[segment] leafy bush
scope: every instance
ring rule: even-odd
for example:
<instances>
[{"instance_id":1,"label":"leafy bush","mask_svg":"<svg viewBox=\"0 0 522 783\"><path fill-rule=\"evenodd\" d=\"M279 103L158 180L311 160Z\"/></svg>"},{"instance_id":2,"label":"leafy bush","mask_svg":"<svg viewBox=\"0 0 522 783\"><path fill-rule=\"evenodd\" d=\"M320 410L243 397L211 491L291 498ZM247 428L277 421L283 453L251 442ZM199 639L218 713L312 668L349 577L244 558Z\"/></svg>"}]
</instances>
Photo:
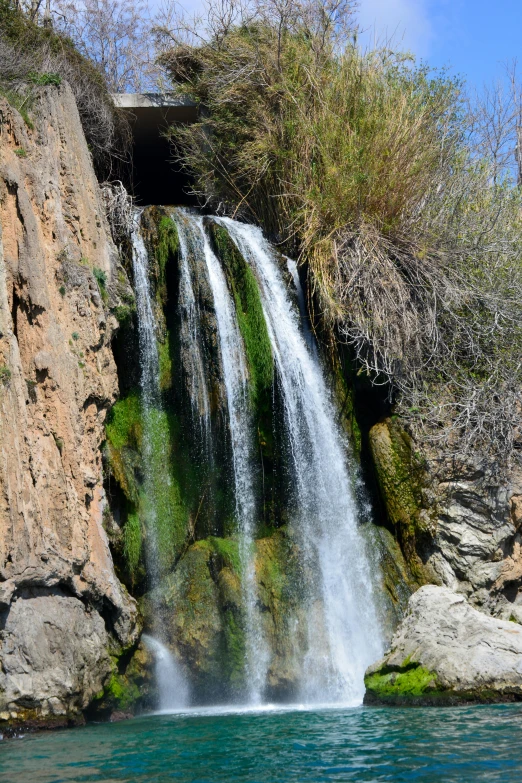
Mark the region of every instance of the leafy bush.
<instances>
[{"instance_id":1,"label":"leafy bush","mask_svg":"<svg viewBox=\"0 0 522 783\"><path fill-rule=\"evenodd\" d=\"M60 86L62 82L62 78L59 74L47 73L39 73L33 72L28 74L28 79L33 83L39 86Z\"/></svg>"},{"instance_id":2,"label":"leafy bush","mask_svg":"<svg viewBox=\"0 0 522 783\"><path fill-rule=\"evenodd\" d=\"M5 365L0 365L0 385L8 386L11 378L11 370Z\"/></svg>"}]
</instances>

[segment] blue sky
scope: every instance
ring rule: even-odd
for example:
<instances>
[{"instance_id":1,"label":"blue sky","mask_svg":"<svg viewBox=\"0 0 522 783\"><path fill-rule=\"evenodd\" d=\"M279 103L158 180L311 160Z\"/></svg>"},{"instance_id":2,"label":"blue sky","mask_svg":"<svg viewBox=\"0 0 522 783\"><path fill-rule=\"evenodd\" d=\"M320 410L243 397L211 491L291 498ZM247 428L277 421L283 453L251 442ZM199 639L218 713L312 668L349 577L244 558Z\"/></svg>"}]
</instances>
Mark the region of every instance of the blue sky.
<instances>
[{"instance_id":1,"label":"blue sky","mask_svg":"<svg viewBox=\"0 0 522 783\"><path fill-rule=\"evenodd\" d=\"M408 0L361 0L359 17L362 25L367 28L375 27L378 36L395 33L396 40L402 40L406 47L436 67L448 65L457 73L467 78L476 87L503 75L503 63L516 57L522 70L522 0Z\"/></svg>"},{"instance_id":2,"label":"blue sky","mask_svg":"<svg viewBox=\"0 0 522 783\"><path fill-rule=\"evenodd\" d=\"M522 0L455 0L360 0L359 21L365 29L374 31L378 39L389 36L434 66L451 66L454 72L464 76L473 86L480 88L483 84L503 75L502 63L515 58L520 60L520 69L522 74ZM201 0L180 0L180 5L193 9L201 6ZM154 6L159 0L153 0Z\"/></svg>"}]
</instances>

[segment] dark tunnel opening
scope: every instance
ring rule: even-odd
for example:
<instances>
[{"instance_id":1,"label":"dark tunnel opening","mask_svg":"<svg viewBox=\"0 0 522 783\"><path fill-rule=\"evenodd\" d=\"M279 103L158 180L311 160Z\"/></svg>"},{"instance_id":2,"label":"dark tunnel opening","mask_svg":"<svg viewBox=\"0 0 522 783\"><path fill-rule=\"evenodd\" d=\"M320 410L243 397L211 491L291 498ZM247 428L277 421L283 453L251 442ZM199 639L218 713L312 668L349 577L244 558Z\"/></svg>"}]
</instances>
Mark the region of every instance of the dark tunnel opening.
<instances>
[{"instance_id":1,"label":"dark tunnel opening","mask_svg":"<svg viewBox=\"0 0 522 783\"><path fill-rule=\"evenodd\" d=\"M132 169L125 184L139 206L152 205L177 205L194 206L198 202L191 194L192 185L190 175L181 168L173 159L173 149L164 134L168 127L173 124L194 122L197 117L197 108L186 99L174 96L151 94L118 94L113 96L116 106L127 114L132 132Z\"/></svg>"}]
</instances>

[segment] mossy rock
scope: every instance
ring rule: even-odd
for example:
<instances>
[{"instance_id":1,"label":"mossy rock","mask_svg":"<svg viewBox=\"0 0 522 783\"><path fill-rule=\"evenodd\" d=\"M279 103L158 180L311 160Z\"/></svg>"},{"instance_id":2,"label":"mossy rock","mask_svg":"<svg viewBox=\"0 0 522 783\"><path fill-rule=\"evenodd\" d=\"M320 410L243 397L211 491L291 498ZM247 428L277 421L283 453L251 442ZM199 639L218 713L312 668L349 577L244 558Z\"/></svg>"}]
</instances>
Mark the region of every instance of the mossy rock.
<instances>
[{"instance_id":1,"label":"mossy rock","mask_svg":"<svg viewBox=\"0 0 522 783\"><path fill-rule=\"evenodd\" d=\"M243 339L250 377L250 393L254 407L263 403L272 386L274 370L271 346L262 306L258 284L254 274L224 227L210 220L207 225L215 251L222 263L234 301L239 328Z\"/></svg>"},{"instance_id":2,"label":"mossy rock","mask_svg":"<svg viewBox=\"0 0 522 783\"><path fill-rule=\"evenodd\" d=\"M299 548L293 539L289 530L285 528L277 531L272 535L256 541L256 558L255 562L258 597L261 607L261 616L265 634L271 653L271 658L268 674L268 698L281 699L285 700L295 696L301 679L302 665L308 642L307 635L306 598L308 593L305 575L302 568L302 558Z\"/></svg>"},{"instance_id":3,"label":"mossy rock","mask_svg":"<svg viewBox=\"0 0 522 783\"><path fill-rule=\"evenodd\" d=\"M113 669L103 689L95 698L87 710L87 717L91 720L106 718L115 713L127 716L143 710L152 708L155 698L154 665L153 658L143 642L131 653L113 659Z\"/></svg>"},{"instance_id":4,"label":"mossy rock","mask_svg":"<svg viewBox=\"0 0 522 783\"><path fill-rule=\"evenodd\" d=\"M441 700L444 695L443 689L438 685L437 676L420 665L406 660L401 667L388 667L384 665L379 669L366 674L365 679L366 694L364 700L366 704L419 705L431 703L435 700Z\"/></svg>"},{"instance_id":5,"label":"mossy rock","mask_svg":"<svg viewBox=\"0 0 522 783\"><path fill-rule=\"evenodd\" d=\"M422 503L422 489L427 476L425 463L413 450L411 436L402 428L397 420L392 417L374 425L369 432L370 448L377 476L379 488L387 510L388 517L393 526L405 557L418 585L431 581L430 575L424 567L418 552L419 545L431 537L431 518L436 513L436 509L424 509Z\"/></svg>"},{"instance_id":6,"label":"mossy rock","mask_svg":"<svg viewBox=\"0 0 522 783\"><path fill-rule=\"evenodd\" d=\"M238 571L239 558L238 545L235 540L212 537L192 544L178 562L175 569L152 595L147 596L143 608L147 620L152 623L154 613L159 611L164 626L167 630L170 645L187 667L196 700L239 698L244 689L245 638L241 583Z\"/></svg>"},{"instance_id":7,"label":"mossy rock","mask_svg":"<svg viewBox=\"0 0 522 783\"><path fill-rule=\"evenodd\" d=\"M411 572L398 543L390 531L383 527L370 524L362 529L369 539L368 544L376 554L376 560L379 564L382 589L377 592L376 598L380 611L383 636L385 640L390 641L397 626L405 614L409 598L418 587L418 584Z\"/></svg>"}]
</instances>

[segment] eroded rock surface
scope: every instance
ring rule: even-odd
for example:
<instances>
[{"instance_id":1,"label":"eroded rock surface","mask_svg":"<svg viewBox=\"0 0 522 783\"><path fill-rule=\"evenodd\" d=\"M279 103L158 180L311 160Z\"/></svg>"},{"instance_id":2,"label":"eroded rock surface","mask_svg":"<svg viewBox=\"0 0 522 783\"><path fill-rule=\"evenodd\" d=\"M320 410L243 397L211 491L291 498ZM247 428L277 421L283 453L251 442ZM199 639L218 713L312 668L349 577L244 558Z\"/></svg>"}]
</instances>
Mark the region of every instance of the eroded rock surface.
<instances>
[{"instance_id":1,"label":"eroded rock surface","mask_svg":"<svg viewBox=\"0 0 522 783\"><path fill-rule=\"evenodd\" d=\"M513 618L522 623L522 470L515 464L504 473L486 455L476 454L465 462L456 460L439 449L414 441L398 419L391 418L376 424L370 432L370 445L388 515L418 583L434 582L464 594L473 605L488 613L506 620Z\"/></svg>"},{"instance_id":2,"label":"eroded rock surface","mask_svg":"<svg viewBox=\"0 0 522 783\"><path fill-rule=\"evenodd\" d=\"M109 340L118 323L111 312L130 291L109 233L98 188L73 96L67 85L39 89L33 112L34 130L1 98L0 102L0 662L0 713L14 722L30 710L32 715L70 715L85 707L110 674L109 646L114 654L134 643L138 633L136 605L116 578L102 520L104 500L100 447L106 413L117 394L117 375Z\"/></svg>"},{"instance_id":3,"label":"eroded rock surface","mask_svg":"<svg viewBox=\"0 0 522 783\"><path fill-rule=\"evenodd\" d=\"M366 703L422 704L458 703L472 701L488 702L522 700L522 627L517 623L497 619L473 608L464 597L444 587L427 585L418 590L410 599L407 613L398 628L386 657L369 668L365 674Z\"/></svg>"}]
</instances>

